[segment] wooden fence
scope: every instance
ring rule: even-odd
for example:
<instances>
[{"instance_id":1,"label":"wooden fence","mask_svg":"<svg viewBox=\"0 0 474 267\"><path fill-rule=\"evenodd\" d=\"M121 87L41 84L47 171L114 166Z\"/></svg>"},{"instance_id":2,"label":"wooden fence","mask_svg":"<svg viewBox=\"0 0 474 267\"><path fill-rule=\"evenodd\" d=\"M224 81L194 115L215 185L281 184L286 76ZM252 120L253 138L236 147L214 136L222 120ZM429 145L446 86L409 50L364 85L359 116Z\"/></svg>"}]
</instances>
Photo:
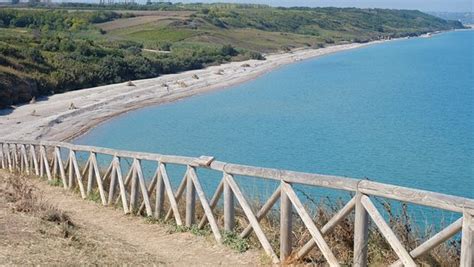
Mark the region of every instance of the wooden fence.
<instances>
[{"instance_id":1,"label":"wooden fence","mask_svg":"<svg viewBox=\"0 0 474 267\"><path fill-rule=\"evenodd\" d=\"M196 226L201 228L209 224L216 241L221 243L223 238L216 219L215 208L223 194L224 230L233 231L235 224L236 201L240 206L249 224L239 235L244 238L254 231L262 247L274 263L282 262L291 254L299 258L303 257L316 246L320 251L330 266L341 266L324 237L344 218L355 211L353 266L367 266L368 223L370 218L399 258L392 266L416 266L415 260L461 231L461 267L474 266L474 200L460 197L362 180L332 176L232 164L218 161L212 157L202 156L197 158L125 151L87 146L76 145L60 142L34 141L0 141L0 152L1 168L44 177L50 180L57 178L61 180L65 189L78 188L82 198L86 198L94 190L98 190L103 206L119 204L125 213L144 213L149 216L175 220L177 225ZM435 208L461 214L459 219L411 251L407 251L371 200L371 197L380 197ZM318 228L293 188L295 184L342 190L353 192L355 196L322 227ZM278 187L257 213L253 212L241 189L233 177L238 175L273 180L279 183ZM259 223L273 207L280 199L280 257L278 257ZM293 209L300 218L311 235L312 239L297 251L292 251L292 231ZM210 169L222 173L222 178L213 196L209 199L204 190L197 173L198 168ZM167 164L186 166L186 172L177 190L173 191L167 171ZM142 167L142 161L156 162L156 170L149 183L145 179ZM112 159L106 171L100 173L97 155L107 155ZM196 222L196 200L200 201L205 216ZM123 177L121 165L124 160L131 160L132 164L127 174ZM76 153L88 153L88 158L86 164L79 165ZM185 213L184 220L178 208L179 201L183 198L185 193ZM164 209L165 196L171 206L165 214Z\"/></svg>"}]
</instances>

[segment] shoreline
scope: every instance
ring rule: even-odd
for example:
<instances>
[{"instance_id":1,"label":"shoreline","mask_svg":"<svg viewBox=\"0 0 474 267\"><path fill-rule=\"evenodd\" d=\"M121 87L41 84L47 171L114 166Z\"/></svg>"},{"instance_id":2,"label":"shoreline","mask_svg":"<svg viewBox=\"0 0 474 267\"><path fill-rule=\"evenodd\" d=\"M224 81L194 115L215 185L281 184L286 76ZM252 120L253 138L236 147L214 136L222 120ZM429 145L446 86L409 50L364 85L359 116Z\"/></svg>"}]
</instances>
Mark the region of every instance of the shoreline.
<instances>
[{"instance_id":1,"label":"shoreline","mask_svg":"<svg viewBox=\"0 0 474 267\"><path fill-rule=\"evenodd\" d=\"M300 49L285 53L267 55L265 61L251 60L236 62L232 62L197 70L186 71L181 73L164 75L154 78L132 81L133 86L128 86L127 82L84 89L53 95L44 100L40 100L33 104L26 104L19 106L15 109L6 109L0 110L0 135L3 139L69 141L82 135L98 125L110 119L131 111L149 106L170 103L193 96L213 91L226 89L254 79L283 66L318 57L392 41L400 40L408 38L400 38L389 40L381 40L364 43L355 43L336 45L318 49ZM70 109L71 104L76 108Z\"/></svg>"}]
</instances>

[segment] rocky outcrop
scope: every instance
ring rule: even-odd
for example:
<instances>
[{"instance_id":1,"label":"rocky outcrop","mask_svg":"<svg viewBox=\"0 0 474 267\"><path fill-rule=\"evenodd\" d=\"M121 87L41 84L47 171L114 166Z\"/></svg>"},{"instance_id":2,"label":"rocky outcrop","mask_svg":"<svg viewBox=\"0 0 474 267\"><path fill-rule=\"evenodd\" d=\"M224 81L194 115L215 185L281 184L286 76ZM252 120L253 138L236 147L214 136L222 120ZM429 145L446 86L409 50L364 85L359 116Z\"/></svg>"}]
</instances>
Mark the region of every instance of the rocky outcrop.
<instances>
[{"instance_id":1,"label":"rocky outcrop","mask_svg":"<svg viewBox=\"0 0 474 267\"><path fill-rule=\"evenodd\" d=\"M30 78L20 77L12 73L0 71L0 108L6 108L12 105L20 103L24 103L30 101L33 97L38 95L38 90L36 82Z\"/></svg>"}]
</instances>

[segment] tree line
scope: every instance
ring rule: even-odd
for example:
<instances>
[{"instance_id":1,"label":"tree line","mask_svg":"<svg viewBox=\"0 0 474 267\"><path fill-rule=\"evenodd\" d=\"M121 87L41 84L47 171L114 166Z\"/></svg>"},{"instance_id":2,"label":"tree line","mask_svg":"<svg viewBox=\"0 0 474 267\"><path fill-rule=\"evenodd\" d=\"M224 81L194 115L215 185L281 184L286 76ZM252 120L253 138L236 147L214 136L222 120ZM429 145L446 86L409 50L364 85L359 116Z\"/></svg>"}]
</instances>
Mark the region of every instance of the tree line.
<instances>
[{"instance_id":1,"label":"tree line","mask_svg":"<svg viewBox=\"0 0 474 267\"><path fill-rule=\"evenodd\" d=\"M84 88L139 79L154 77L164 74L202 68L207 64L226 62L243 53L230 45L225 45L221 47L203 47L189 51L181 50L169 54L153 53L144 53L142 44L138 42L117 40L112 42L104 38L87 38L82 35L100 36L102 32L94 27L93 23L108 21L118 18L124 15L114 12L99 11L95 12L76 12L58 11L48 12L44 10L15 10L1 9L0 14L0 31L4 32L0 41L0 108L19 103L30 101L32 97L46 95ZM261 58L261 54L248 54L255 58ZM27 29L24 33L20 29Z\"/></svg>"}]
</instances>

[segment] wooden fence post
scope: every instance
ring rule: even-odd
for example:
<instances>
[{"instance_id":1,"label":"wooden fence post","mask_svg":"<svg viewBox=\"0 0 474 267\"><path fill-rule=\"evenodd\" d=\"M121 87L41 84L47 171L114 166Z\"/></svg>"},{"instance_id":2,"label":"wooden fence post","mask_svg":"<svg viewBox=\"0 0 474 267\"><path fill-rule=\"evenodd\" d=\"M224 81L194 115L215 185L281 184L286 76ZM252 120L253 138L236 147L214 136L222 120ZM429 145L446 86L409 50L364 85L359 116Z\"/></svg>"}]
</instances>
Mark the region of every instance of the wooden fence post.
<instances>
[{"instance_id":1,"label":"wooden fence post","mask_svg":"<svg viewBox=\"0 0 474 267\"><path fill-rule=\"evenodd\" d=\"M53 179L57 179L58 175L59 177L58 173L59 163L56 155L56 151L57 147L55 147L54 150L52 160L53 160L52 175Z\"/></svg>"},{"instance_id":2,"label":"wooden fence post","mask_svg":"<svg viewBox=\"0 0 474 267\"><path fill-rule=\"evenodd\" d=\"M74 171L73 171L72 154L72 150L70 150L69 153L69 158L67 166L68 166L68 188L70 189L74 188L74 184L75 184L73 177Z\"/></svg>"},{"instance_id":3,"label":"wooden fence post","mask_svg":"<svg viewBox=\"0 0 474 267\"><path fill-rule=\"evenodd\" d=\"M465 211L463 214L462 235L461 252L461 258L460 267L474 267L474 216Z\"/></svg>"},{"instance_id":4,"label":"wooden fence post","mask_svg":"<svg viewBox=\"0 0 474 267\"><path fill-rule=\"evenodd\" d=\"M13 162L10 146L10 144L6 144L7 154L7 159L10 172L13 172Z\"/></svg>"},{"instance_id":5,"label":"wooden fence post","mask_svg":"<svg viewBox=\"0 0 474 267\"><path fill-rule=\"evenodd\" d=\"M42 155L44 147L40 145L38 149L39 151L39 155L38 153L39 158L40 168L39 172L39 176L42 177L44 176L44 162L43 153Z\"/></svg>"},{"instance_id":6,"label":"wooden fence post","mask_svg":"<svg viewBox=\"0 0 474 267\"><path fill-rule=\"evenodd\" d=\"M7 153L7 158L10 172L13 172L14 167L13 162L13 156L11 151L10 144L8 144L6 145Z\"/></svg>"},{"instance_id":7,"label":"wooden fence post","mask_svg":"<svg viewBox=\"0 0 474 267\"><path fill-rule=\"evenodd\" d=\"M38 176L39 174L39 165L37 157L36 150L34 145L31 145L31 149L30 151L34 168L35 174L36 175Z\"/></svg>"},{"instance_id":8,"label":"wooden fence post","mask_svg":"<svg viewBox=\"0 0 474 267\"><path fill-rule=\"evenodd\" d=\"M11 172L13 172L14 171L16 167L15 162L15 156L13 146L13 144L9 143L7 146L10 156L11 166Z\"/></svg>"},{"instance_id":9,"label":"wooden fence post","mask_svg":"<svg viewBox=\"0 0 474 267\"><path fill-rule=\"evenodd\" d=\"M3 147L4 144L2 143L0 143L0 152L1 164L1 168L4 169L5 169L5 159Z\"/></svg>"},{"instance_id":10,"label":"wooden fence post","mask_svg":"<svg viewBox=\"0 0 474 267\"><path fill-rule=\"evenodd\" d=\"M109 186L108 201L108 205L113 205L113 200L115 195L116 179L116 170L112 159L112 168L110 174ZM122 206L125 208L126 205L127 204L122 202ZM104 176L104 181L106 178L106 176Z\"/></svg>"},{"instance_id":11,"label":"wooden fence post","mask_svg":"<svg viewBox=\"0 0 474 267\"><path fill-rule=\"evenodd\" d=\"M18 150L19 155L19 159L20 173L26 173L25 169L26 171L25 164L23 154L23 145L17 145L19 146Z\"/></svg>"},{"instance_id":12,"label":"wooden fence post","mask_svg":"<svg viewBox=\"0 0 474 267\"><path fill-rule=\"evenodd\" d=\"M4 169L7 169L8 167L8 154L6 152L5 148L6 144L4 143L2 143L1 147L0 147L2 151L4 159Z\"/></svg>"},{"instance_id":13,"label":"wooden fence post","mask_svg":"<svg viewBox=\"0 0 474 267\"><path fill-rule=\"evenodd\" d=\"M8 148L8 144L6 143L2 143L1 147L4 158L4 168L7 169L9 164L9 151L6 149L4 148Z\"/></svg>"},{"instance_id":14,"label":"wooden fence post","mask_svg":"<svg viewBox=\"0 0 474 267\"><path fill-rule=\"evenodd\" d=\"M61 151L59 146L58 146L54 148L54 152L56 160L57 160L59 171L63 185L64 190L65 189L69 188L68 181L66 177L65 167L64 167L61 155Z\"/></svg>"},{"instance_id":15,"label":"wooden fence post","mask_svg":"<svg viewBox=\"0 0 474 267\"><path fill-rule=\"evenodd\" d=\"M52 179L50 168L50 167L47 156L46 148L45 146L41 146L40 154L42 159L42 165L46 174L48 181L51 181Z\"/></svg>"},{"instance_id":16,"label":"wooden fence post","mask_svg":"<svg viewBox=\"0 0 474 267\"><path fill-rule=\"evenodd\" d=\"M31 168L30 170L31 165L29 159L27 151L27 149L26 145L22 145L22 151L24 159L25 169L28 175L31 173Z\"/></svg>"},{"instance_id":17,"label":"wooden fence post","mask_svg":"<svg viewBox=\"0 0 474 267\"><path fill-rule=\"evenodd\" d=\"M367 267L367 256L368 234L368 214L362 204L361 199L363 195L359 191L356 194L355 216L354 235L354 244L353 267Z\"/></svg>"},{"instance_id":18,"label":"wooden fence post","mask_svg":"<svg viewBox=\"0 0 474 267\"><path fill-rule=\"evenodd\" d=\"M133 170L132 171L131 183L130 192L130 205L129 209L133 214L136 210L136 207L138 199L138 178L137 173L138 163L138 159L134 158L134 160L132 166Z\"/></svg>"},{"instance_id":19,"label":"wooden fence post","mask_svg":"<svg viewBox=\"0 0 474 267\"><path fill-rule=\"evenodd\" d=\"M5 169L9 168L9 151L6 151L5 148L6 144L2 143L1 148L3 155L3 168Z\"/></svg>"},{"instance_id":20,"label":"wooden fence post","mask_svg":"<svg viewBox=\"0 0 474 267\"><path fill-rule=\"evenodd\" d=\"M287 195L285 190L281 190L280 193L280 260L283 264L290 255L292 251L292 204Z\"/></svg>"},{"instance_id":21,"label":"wooden fence post","mask_svg":"<svg viewBox=\"0 0 474 267\"><path fill-rule=\"evenodd\" d=\"M20 173L24 173L23 162L24 164L23 159L21 151L21 145L17 144L15 146L15 152L17 159L18 170Z\"/></svg>"},{"instance_id":22,"label":"wooden fence post","mask_svg":"<svg viewBox=\"0 0 474 267\"><path fill-rule=\"evenodd\" d=\"M13 162L14 168L12 169L16 170L19 170L18 156L17 151L16 144L12 144L13 146Z\"/></svg>"},{"instance_id":23,"label":"wooden fence post","mask_svg":"<svg viewBox=\"0 0 474 267\"><path fill-rule=\"evenodd\" d=\"M188 172L188 174L186 178L186 212L185 225L190 228L195 221L195 213L196 195L196 191L191 177ZM188 165L188 169L191 168Z\"/></svg>"},{"instance_id":24,"label":"wooden fence post","mask_svg":"<svg viewBox=\"0 0 474 267\"><path fill-rule=\"evenodd\" d=\"M89 195L90 195L93 189L94 185L94 169L92 161L93 153L94 152L90 152L89 154L88 165L86 165L87 173L87 189L86 194ZM85 178L85 175L84 176Z\"/></svg>"},{"instance_id":25,"label":"wooden fence post","mask_svg":"<svg viewBox=\"0 0 474 267\"><path fill-rule=\"evenodd\" d=\"M157 176L156 193L155 218L160 218L163 212L163 206L164 202L165 190L163 179L161 172L161 168L158 162Z\"/></svg>"},{"instance_id":26,"label":"wooden fence post","mask_svg":"<svg viewBox=\"0 0 474 267\"><path fill-rule=\"evenodd\" d=\"M19 168L20 173L26 174L25 170L24 161L22 150L22 147L23 145L18 144L17 147L18 160Z\"/></svg>"},{"instance_id":27,"label":"wooden fence post","mask_svg":"<svg viewBox=\"0 0 474 267\"><path fill-rule=\"evenodd\" d=\"M234 198L234 194L227 181L224 178L224 230L229 232L234 230L235 225L235 213ZM227 175L225 172L223 176Z\"/></svg>"},{"instance_id":28,"label":"wooden fence post","mask_svg":"<svg viewBox=\"0 0 474 267\"><path fill-rule=\"evenodd\" d=\"M2 154L2 167L3 169L7 169L9 164L8 160L8 156L6 152L5 154L5 145L3 142L0 147Z\"/></svg>"}]
</instances>

